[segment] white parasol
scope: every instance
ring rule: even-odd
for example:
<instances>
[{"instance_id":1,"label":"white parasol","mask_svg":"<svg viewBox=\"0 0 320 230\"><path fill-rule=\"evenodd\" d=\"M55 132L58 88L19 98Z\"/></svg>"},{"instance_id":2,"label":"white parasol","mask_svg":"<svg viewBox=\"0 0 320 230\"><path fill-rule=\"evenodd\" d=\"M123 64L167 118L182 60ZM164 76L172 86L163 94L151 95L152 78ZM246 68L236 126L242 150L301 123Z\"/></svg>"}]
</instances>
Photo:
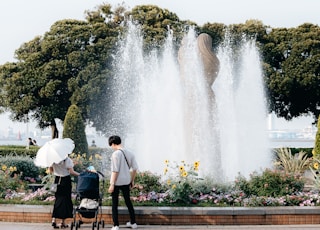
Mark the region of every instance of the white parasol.
<instances>
[{"instance_id":1,"label":"white parasol","mask_svg":"<svg viewBox=\"0 0 320 230\"><path fill-rule=\"evenodd\" d=\"M38 151L36 157L34 161L35 165L41 167L49 167L54 163L58 163L65 159L68 155L69 154L71 154L75 146L73 140L69 138L64 138L62 139L56 138L54 139L49 141L44 144Z\"/></svg>"}]
</instances>

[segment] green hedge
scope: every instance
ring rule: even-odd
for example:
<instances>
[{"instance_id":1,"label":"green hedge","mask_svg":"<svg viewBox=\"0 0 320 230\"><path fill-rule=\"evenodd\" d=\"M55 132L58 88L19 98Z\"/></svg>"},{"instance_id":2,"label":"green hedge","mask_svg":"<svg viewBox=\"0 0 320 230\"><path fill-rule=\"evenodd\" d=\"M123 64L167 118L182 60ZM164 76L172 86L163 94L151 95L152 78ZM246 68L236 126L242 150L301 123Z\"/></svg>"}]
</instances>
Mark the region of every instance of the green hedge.
<instances>
[{"instance_id":1,"label":"green hedge","mask_svg":"<svg viewBox=\"0 0 320 230\"><path fill-rule=\"evenodd\" d=\"M291 152L293 155L302 151L306 153L307 153L308 157L312 157L313 156L312 153L312 149L314 148L290 148L291 150Z\"/></svg>"},{"instance_id":2,"label":"green hedge","mask_svg":"<svg viewBox=\"0 0 320 230\"><path fill-rule=\"evenodd\" d=\"M5 156L13 154L16 155L20 156L21 155L26 155L32 157L32 158L36 156L37 152L40 147L38 146L30 146L28 150L25 146L11 145L6 145L4 146L0 146L0 156ZM93 155L99 153L101 154L102 153L106 152L106 149L102 148L94 147L89 147L89 155Z\"/></svg>"},{"instance_id":3,"label":"green hedge","mask_svg":"<svg viewBox=\"0 0 320 230\"><path fill-rule=\"evenodd\" d=\"M0 156L5 156L10 154L23 155L28 155L31 157L37 156L36 155L36 154L39 148L38 146L30 146L29 150L28 148L27 150L25 146L9 145L5 145L7 146L0 146ZM312 157L312 148L289 148L291 149L291 153L294 154L298 153L301 151L303 151L307 153L309 157ZM89 147L89 155L93 155L97 153L101 153L106 152L106 149L102 148L94 147Z\"/></svg>"},{"instance_id":4,"label":"green hedge","mask_svg":"<svg viewBox=\"0 0 320 230\"><path fill-rule=\"evenodd\" d=\"M39 148L38 146L30 146L28 150L26 147L27 146L9 145L5 145L7 146L0 146L0 156L5 156L13 154L16 155L20 156L21 155L27 155L31 157L37 156L36 155L36 154Z\"/></svg>"}]
</instances>

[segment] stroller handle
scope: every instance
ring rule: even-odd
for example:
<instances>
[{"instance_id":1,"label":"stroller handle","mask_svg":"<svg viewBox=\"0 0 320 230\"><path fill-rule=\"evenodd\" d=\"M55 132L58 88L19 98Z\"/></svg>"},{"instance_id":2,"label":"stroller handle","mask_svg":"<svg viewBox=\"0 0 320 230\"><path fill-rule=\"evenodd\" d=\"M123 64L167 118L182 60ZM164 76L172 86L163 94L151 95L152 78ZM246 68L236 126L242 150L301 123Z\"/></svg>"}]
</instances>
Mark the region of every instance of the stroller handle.
<instances>
[{"instance_id":1,"label":"stroller handle","mask_svg":"<svg viewBox=\"0 0 320 230\"><path fill-rule=\"evenodd\" d=\"M104 178L105 177L104 174L99 171L95 171Z\"/></svg>"}]
</instances>

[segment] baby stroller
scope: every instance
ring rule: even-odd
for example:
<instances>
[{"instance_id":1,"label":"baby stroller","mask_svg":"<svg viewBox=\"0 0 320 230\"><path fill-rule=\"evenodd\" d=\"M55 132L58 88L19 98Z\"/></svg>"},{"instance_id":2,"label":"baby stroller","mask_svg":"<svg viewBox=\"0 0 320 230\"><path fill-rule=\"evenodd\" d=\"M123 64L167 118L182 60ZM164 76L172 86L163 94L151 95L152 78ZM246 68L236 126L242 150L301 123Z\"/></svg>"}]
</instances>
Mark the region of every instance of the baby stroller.
<instances>
[{"instance_id":1,"label":"baby stroller","mask_svg":"<svg viewBox=\"0 0 320 230\"><path fill-rule=\"evenodd\" d=\"M103 229L105 224L102 218L102 203L104 184L104 176L101 172L97 171L85 171L79 174L76 190L76 204L73 211L73 220L71 224L71 230L72 230L74 226L76 230L83 224L89 221L86 219L93 219L91 222L92 226L92 230L96 227L99 230L100 224ZM102 179L102 183L99 182L100 176ZM100 193L100 185L101 189L102 193ZM83 219L85 217L86 221Z\"/></svg>"}]
</instances>

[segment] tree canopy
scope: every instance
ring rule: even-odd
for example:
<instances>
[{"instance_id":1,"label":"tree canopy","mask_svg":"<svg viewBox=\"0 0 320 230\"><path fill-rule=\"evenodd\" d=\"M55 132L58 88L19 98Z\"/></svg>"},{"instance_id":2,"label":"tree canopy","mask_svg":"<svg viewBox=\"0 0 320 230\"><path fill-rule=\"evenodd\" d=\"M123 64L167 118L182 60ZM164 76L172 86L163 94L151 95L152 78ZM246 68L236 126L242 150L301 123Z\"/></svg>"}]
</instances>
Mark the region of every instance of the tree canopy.
<instances>
[{"instance_id":1,"label":"tree canopy","mask_svg":"<svg viewBox=\"0 0 320 230\"><path fill-rule=\"evenodd\" d=\"M312 24L304 24L296 28L286 29L287 28L274 29L268 34L267 41L264 45L263 50L263 55L265 63L266 81L269 94L268 99L270 107L270 111L274 111L278 116L286 118L287 120L304 115L312 114L316 122L320 112L320 36L320 27Z\"/></svg>"},{"instance_id":2,"label":"tree canopy","mask_svg":"<svg viewBox=\"0 0 320 230\"><path fill-rule=\"evenodd\" d=\"M1 91L0 98L1 102L1 106L7 108L13 115L13 119L19 121L36 120L40 128L44 128L54 123L55 118L63 120L70 105L75 104L81 107L81 113L84 120L89 119L96 109L97 104L96 101L103 92L110 68L110 61L111 51L114 45L118 35L117 28L118 24L113 22L105 23L107 15L102 22L94 17L88 12L88 21L68 20L57 21L43 37L37 37L30 41L23 44L16 52L17 63L7 63L1 67L0 77Z\"/></svg>"},{"instance_id":3,"label":"tree canopy","mask_svg":"<svg viewBox=\"0 0 320 230\"><path fill-rule=\"evenodd\" d=\"M36 120L41 129L53 124L56 118L63 120L71 104L77 105L80 111L84 122L91 122L98 130L102 130L108 115L108 109L101 109L101 104L106 105L109 79L113 72L112 61L117 42L126 31L126 21L131 20L141 25L146 49L157 47L161 47L170 29L173 33L177 50L184 33L192 25L198 33L205 32L212 36L212 49L216 49L223 40L227 31L232 34L235 48L244 35L255 39L261 51L268 94L269 109L281 117L288 119L306 114L312 114L316 121L319 116L320 106L320 31L318 26L310 24L304 24L296 28L276 28L272 29L257 20L249 20L245 23L226 26L220 23L208 23L200 27L193 22L180 20L176 14L167 10L151 5L136 6L130 11L121 5L114 9L108 4L104 4L94 11L88 11L85 20L61 20L54 23L48 32L25 43L15 51L17 62L9 63L0 66L0 108L11 112L13 120L20 121Z\"/></svg>"}]
</instances>

